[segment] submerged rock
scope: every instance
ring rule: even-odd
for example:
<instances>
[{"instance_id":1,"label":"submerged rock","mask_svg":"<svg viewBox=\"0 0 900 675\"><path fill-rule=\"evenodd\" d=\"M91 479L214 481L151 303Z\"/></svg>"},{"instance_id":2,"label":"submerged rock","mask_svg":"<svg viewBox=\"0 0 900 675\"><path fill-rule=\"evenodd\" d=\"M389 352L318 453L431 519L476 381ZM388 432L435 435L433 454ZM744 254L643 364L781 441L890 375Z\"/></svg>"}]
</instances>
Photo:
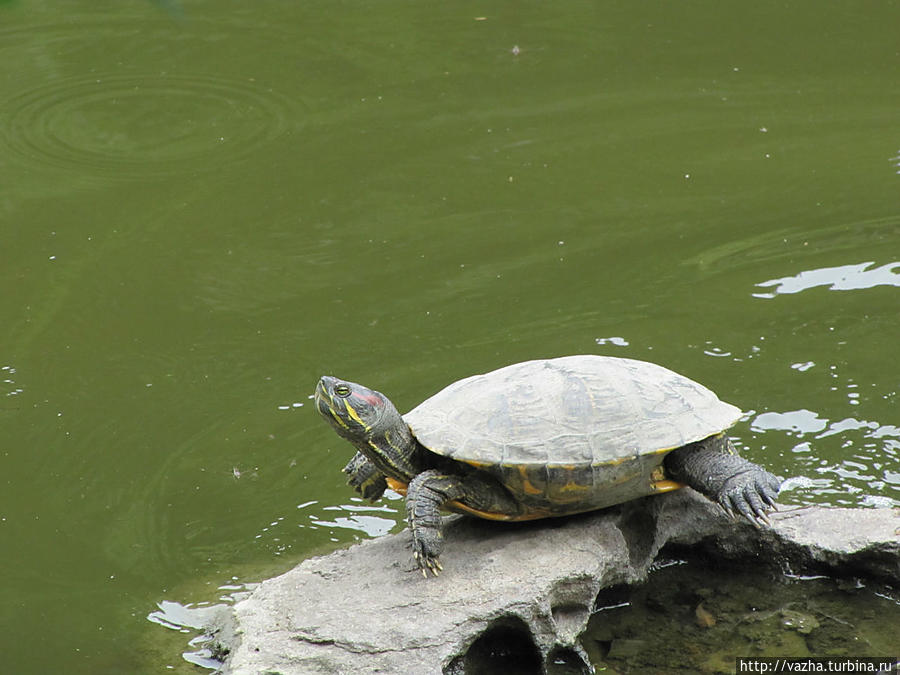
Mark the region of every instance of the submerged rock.
<instances>
[{"instance_id":1,"label":"submerged rock","mask_svg":"<svg viewBox=\"0 0 900 675\"><path fill-rule=\"evenodd\" d=\"M751 558L799 571L857 575L896 580L900 575L900 513L896 510L865 510L804 507L772 515L772 528L757 529L743 520L734 520L687 488L582 516L514 524L495 523L468 518L447 519L443 575L425 580L411 561L408 532L370 540L323 557L308 559L284 575L262 582L248 597L234 606L231 624L218 638L230 652L223 671L232 675L394 672L453 675L476 671L480 664L503 657L507 673L587 673L591 670L579 641L601 588L641 581L665 544L688 544L728 558Z\"/></svg>"}]
</instances>

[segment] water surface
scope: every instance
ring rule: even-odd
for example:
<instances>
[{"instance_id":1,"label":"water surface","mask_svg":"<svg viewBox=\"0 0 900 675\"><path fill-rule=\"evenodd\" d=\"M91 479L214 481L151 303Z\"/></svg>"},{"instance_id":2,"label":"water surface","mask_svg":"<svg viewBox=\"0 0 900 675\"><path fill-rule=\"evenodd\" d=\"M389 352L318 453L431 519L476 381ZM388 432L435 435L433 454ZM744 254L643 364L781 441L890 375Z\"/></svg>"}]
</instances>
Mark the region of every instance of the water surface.
<instances>
[{"instance_id":1,"label":"water surface","mask_svg":"<svg viewBox=\"0 0 900 675\"><path fill-rule=\"evenodd\" d=\"M185 638L146 621L159 603L207 603L333 546L399 529L403 509L397 499L372 507L355 500L339 473L350 451L318 418L308 399L319 375L329 372L380 388L405 411L452 380L523 359L594 352L653 360L701 381L747 413L732 433L745 455L790 478L782 502L897 508L900 482L897 337L900 324L900 167L897 4L721 3L389 3L65 3L23 0L0 5L0 55L8 66L0 80L0 444L1 634L9 672L191 672L180 656Z\"/></svg>"}]
</instances>

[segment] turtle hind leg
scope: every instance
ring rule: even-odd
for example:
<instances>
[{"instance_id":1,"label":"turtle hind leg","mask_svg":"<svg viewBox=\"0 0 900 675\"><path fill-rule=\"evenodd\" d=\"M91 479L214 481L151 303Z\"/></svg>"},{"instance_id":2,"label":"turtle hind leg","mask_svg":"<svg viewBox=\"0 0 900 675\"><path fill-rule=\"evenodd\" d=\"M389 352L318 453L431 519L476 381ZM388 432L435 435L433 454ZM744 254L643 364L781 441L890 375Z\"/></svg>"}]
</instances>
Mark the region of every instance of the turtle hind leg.
<instances>
[{"instance_id":1,"label":"turtle hind leg","mask_svg":"<svg viewBox=\"0 0 900 675\"><path fill-rule=\"evenodd\" d=\"M763 468L739 456L728 438L720 434L672 451L665 459L666 472L671 478L685 483L720 505L730 514L740 513L754 524L767 521L766 513L774 507L782 481Z\"/></svg>"}]
</instances>

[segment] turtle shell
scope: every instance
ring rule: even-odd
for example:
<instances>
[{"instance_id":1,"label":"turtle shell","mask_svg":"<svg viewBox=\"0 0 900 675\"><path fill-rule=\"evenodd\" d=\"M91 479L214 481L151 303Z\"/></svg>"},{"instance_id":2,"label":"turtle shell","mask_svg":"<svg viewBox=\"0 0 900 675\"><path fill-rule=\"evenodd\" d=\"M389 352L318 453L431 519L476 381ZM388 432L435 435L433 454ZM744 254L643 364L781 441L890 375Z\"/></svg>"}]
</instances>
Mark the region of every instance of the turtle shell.
<instances>
[{"instance_id":1,"label":"turtle shell","mask_svg":"<svg viewBox=\"0 0 900 675\"><path fill-rule=\"evenodd\" d=\"M661 462L666 452L722 432L738 420L742 412L696 382L655 364L631 359L591 355L582 355L519 363L454 382L403 416L417 439L427 450L492 474L501 481L524 506L522 518L545 517L595 509L679 486L665 479Z\"/></svg>"}]
</instances>

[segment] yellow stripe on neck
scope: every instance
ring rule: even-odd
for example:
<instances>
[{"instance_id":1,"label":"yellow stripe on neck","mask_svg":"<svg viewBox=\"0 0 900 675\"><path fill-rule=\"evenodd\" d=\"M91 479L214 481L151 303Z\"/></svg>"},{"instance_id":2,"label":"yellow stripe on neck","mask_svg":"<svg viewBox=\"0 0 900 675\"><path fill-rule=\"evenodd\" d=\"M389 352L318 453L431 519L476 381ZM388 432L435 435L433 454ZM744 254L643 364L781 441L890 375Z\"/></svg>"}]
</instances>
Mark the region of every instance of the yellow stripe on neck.
<instances>
[{"instance_id":1,"label":"yellow stripe on neck","mask_svg":"<svg viewBox=\"0 0 900 675\"><path fill-rule=\"evenodd\" d=\"M367 433L370 429L370 427L364 423L355 410L350 404L349 402L345 401L344 405L347 412L350 417L361 426L362 426Z\"/></svg>"}]
</instances>

